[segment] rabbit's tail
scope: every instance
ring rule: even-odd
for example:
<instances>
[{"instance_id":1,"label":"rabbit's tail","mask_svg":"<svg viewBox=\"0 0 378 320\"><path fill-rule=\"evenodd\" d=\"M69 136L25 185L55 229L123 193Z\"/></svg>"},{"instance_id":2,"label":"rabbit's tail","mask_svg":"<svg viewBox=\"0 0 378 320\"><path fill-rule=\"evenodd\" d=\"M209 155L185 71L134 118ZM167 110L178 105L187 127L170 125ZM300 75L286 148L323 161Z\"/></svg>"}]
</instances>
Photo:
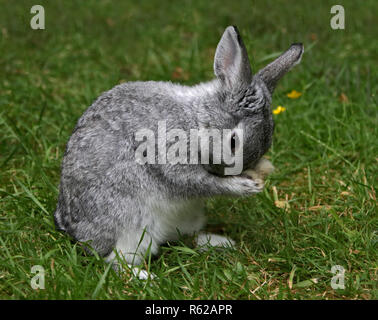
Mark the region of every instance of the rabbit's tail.
<instances>
[{"instance_id":1,"label":"rabbit's tail","mask_svg":"<svg viewBox=\"0 0 378 320\"><path fill-rule=\"evenodd\" d=\"M54 213L54 222L57 230L63 231L67 231L67 226L68 222L67 219L68 217L66 213L65 212L64 205L64 201L62 192L60 192L56 209Z\"/></svg>"},{"instance_id":2,"label":"rabbit's tail","mask_svg":"<svg viewBox=\"0 0 378 320\"><path fill-rule=\"evenodd\" d=\"M59 209L59 204L55 212L54 213L54 222L57 230L62 231L66 231L64 224L62 220L62 215Z\"/></svg>"}]
</instances>

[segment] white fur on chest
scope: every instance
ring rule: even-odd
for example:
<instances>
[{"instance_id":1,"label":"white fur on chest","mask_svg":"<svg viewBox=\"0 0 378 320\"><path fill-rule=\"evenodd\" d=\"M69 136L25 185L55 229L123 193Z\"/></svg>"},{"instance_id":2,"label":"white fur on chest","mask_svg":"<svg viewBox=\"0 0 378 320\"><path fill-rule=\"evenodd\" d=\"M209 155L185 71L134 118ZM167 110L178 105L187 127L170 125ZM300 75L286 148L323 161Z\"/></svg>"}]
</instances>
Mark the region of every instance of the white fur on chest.
<instances>
[{"instance_id":1,"label":"white fur on chest","mask_svg":"<svg viewBox=\"0 0 378 320\"><path fill-rule=\"evenodd\" d=\"M163 201L161 200L151 205L151 216L153 223L149 229L151 235L156 241L161 243L170 240L177 240L179 235L193 234L203 228L206 222L206 218L204 212L204 200L194 199L195 200L167 201Z\"/></svg>"},{"instance_id":2,"label":"white fur on chest","mask_svg":"<svg viewBox=\"0 0 378 320\"><path fill-rule=\"evenodd\" d=\"M122 231L116 242L115 248L118 253L125 258L128 263L134 265L138 264L142 261L144 252L150 249L152 254L157 254L160 245L168 241L173 241L178 239L179 235L192 234L199 231L203 228L206 222L204 211L204 201L199 199L192 200L172 201L150 198L147 202L146 211L144 215L145 219L142 220L140 228L129 228ZM113 251L105 260L111 261L116 257Z\"/></svg>"}]
</instances>

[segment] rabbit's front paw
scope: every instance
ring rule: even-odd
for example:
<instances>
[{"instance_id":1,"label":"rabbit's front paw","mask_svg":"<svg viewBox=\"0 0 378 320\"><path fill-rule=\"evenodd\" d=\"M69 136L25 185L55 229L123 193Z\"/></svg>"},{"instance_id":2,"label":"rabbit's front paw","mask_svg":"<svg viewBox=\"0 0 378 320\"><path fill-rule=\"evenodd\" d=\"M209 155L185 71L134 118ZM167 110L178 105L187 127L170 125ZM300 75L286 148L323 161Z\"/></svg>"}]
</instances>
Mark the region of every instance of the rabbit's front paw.
<instances>
[{"instance_id":1,"label":"rabbit's front paw","mask_svg":"<svg viewBox=\"0 0 378 320\"><path fill-rule=\"evenodd\" d=\"M232 178L232 188L234 189L235 193L242 196L247 195L258 193L262 191L264 187L264 181L261 179L252 179L248 177L240 176Z\"/></svg>"},{"instance_id":2,"label":"rabbit's front paw","mask_svg":"<svg viewBox=\"0 0 378 320\"><path fill-rule=\"evenodd\" d=\"M275 169L273 165L269 160L265 158L261 158L257 164L254 168L246 169L248 170L243 171L243 175L247 175L255 181L259 179L264 180L268 175L272 173Z\"/></svg>"}]
</instances>

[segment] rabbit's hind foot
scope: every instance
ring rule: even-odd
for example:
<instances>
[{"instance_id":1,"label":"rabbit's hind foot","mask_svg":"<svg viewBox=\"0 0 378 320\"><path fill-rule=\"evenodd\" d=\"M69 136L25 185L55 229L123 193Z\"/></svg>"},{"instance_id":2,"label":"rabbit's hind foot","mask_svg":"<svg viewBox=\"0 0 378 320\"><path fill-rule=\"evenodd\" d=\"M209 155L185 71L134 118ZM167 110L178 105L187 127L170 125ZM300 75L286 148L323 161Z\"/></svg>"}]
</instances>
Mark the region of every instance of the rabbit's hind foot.
<instances>
[{"instance_id":1,"label":"rabbit's hind foot","mask_svg":"<svg viewBox=\"0 0 378 320\"><path fill-rule=\"evenodd\" d=\"M215 234L202 232L197 235L196 239L196 243L199 248L203 251L206 251L211 247L235 248L235 241L227 237Z\"/></svg>"}]
</instances>

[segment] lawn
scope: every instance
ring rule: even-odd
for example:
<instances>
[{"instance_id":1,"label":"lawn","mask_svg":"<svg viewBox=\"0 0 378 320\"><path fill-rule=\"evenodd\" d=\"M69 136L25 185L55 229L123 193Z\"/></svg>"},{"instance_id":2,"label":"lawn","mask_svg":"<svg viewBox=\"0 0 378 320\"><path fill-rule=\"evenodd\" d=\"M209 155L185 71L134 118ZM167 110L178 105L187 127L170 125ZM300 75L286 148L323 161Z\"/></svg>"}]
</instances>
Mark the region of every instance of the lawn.
<instances>
[{"instance_id":1,"label":"lawn","mask_svg":"<svg viewBox=\"0 0 378 320\"><path fill-rule=\"evenodd\" d=\"M376 21L377 1L337 1L345 8L345 30L333 30L330 26L332 1L225 1L93 1L38 1L45 9L45 30L32 30L30 9L36 2L2 0L0 14L0 299L377 299L377 218L376 195L378 158L377 87L378 33ZM283 106L285 111L274 115L276 126L272 148L267 155L277 169L267 180L264 192L254 197L210 199L207 203L208 230L228 235L237 242L237 249L199 251L191 246L189 237L162 247L159 256L145 263L158 277L152 282L132 279L129 273L117 275L100 257L86 255L81 246L71 241L69 237L55 230L53 216L57 200L61 161L67 141L80 115L103 92L124 81L147 80L170 80L189 85L213 79L213 58L216 46L224 29L227 25L238 25L244 40L255 72L295 42L303 42L305 51L301 64L285 76L275 91L272 107ZM33 290L30 284L34 264L45 269L45 289ZM344 288L333 289L331 267L341 265L345 271ZM287 96L294 89L302 94L294 99Z\"/></svg>"}]
</instances>

